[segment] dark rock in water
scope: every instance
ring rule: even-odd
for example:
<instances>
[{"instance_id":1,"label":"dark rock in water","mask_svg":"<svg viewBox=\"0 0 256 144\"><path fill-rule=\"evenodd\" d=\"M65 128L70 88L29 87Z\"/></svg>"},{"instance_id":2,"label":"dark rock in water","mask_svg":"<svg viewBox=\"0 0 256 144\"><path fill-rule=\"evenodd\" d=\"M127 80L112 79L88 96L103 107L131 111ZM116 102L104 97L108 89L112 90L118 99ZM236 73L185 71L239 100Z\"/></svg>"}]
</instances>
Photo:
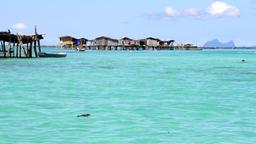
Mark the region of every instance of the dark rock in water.
<instances>
[{"instance_id":1,"label":"dark rock in water","mask_svg":"<svg viewBox=\"0 0 256 144\"><path fill-rule=\"evenodd\" d=\"M92 115L90 114L79 114L81 115L77 115L77 117L90 117Z\"/></svg>"},{"instance_id":2,"label":"dark rock in water","mask_svg":"<svg viewBox=\"0 0 256 144\"><path fill-rule=\"evenodd\" d=\"M235 48L236 47L234 42L232 41L227 42L223 42L223 43L218 40L219 39L215 39L211 41L208 41L204 46L204 47L209 48Z\"/></svg>"}]
</instances>

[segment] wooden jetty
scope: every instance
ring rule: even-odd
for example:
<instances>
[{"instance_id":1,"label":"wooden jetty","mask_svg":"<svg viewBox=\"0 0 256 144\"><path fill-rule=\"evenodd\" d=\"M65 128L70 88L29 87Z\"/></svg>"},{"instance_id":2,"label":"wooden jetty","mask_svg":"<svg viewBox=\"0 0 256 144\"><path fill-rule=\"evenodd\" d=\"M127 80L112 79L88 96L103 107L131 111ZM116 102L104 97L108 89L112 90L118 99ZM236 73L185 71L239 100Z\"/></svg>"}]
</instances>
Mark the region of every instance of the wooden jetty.
<instances>
[{"instance_id":1,"label":"wooden jetty","mask_svg":"<svg viewBox=\"0 0 256 144\"><path fill-rule=\"evenodd\" d=\"M35 27L35 34L33 35L28 35L12 34L9 29L7 32L0 32L0 58L27 58L38 57L38 52L41 52L40 41L41 40L43 39L43 35L41 34L37 34L37 31Z\"/></svg>"}]
</instances>

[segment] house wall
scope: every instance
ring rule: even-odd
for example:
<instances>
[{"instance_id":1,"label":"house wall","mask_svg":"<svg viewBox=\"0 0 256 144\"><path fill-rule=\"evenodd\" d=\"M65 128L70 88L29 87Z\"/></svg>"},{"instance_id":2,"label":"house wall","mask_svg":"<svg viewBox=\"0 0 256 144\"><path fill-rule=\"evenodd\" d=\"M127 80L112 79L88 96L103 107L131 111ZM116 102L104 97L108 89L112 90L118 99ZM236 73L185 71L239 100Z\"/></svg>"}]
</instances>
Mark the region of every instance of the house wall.
<instances>
[{"instance_id":1,"label":"house wall","mask_svg":"<svg viewBox=\"0 0 256 144\"><path fill-rule=\"evenodd\" d=\"M160 46L167 47L169 46L167 41L162 41L161 44L162 44L161 46L159 41L159 44Z\"/></svg>"},{"instance_id":2,"label":"house wall","mask_svg":"<svg viewBox=\"0 0 256 144\"><path fill-rule=\"evenodd\" d=\"M107 44L113 46L117 46L118 45L118 41L108 40L107 39Z\"/></svg>"},{"instance_id":3,"label":"house wall","mask_svg":"<svg viewBox=\"0 0 256 144\"><path fill-rule=\"evenodd\" d=\"M95 41L95 44L98 46L117 46L118 44L118 42L113 40L107 39L99 39Z\"/></svg>"},{"instance_id":4,"label":"house wall","mask_svg":"<svg viewBox=\"0 0 256 144\"><path fill-rule=\"evenodd\" d=\"M146 41L146 45L150 47L155 47L159 46L159 42L156 40L147 39Z\"/></svg>"},{"instance_id":5,"label":"house wall","mask_svg":"<svg viewBox=\"0 0 256 144\"><path fill-rule=\"evenodd\" d=\"M62 44L67 45L73 45L73 41L61 41Z\"/></svg>"},{"instance_id":6,"label":"house wall","mask_svg":"<svg viewBox=\"0 0 256 144\"><path fill-rule=\"evenodd\" d=\"M95 45L100 46L106 46L107 44L106 40L104 39L99 39L95 41Z\"/></svg>"},{"instance_id":7,"label":"house wall","mask_svg":"<svg viewBox=\"0 0 256 144\"><path fill-rule=\"evenodd\" d=\"M73 45L74 42L72 38L66 37L62 38L60 38L60 43L62 43L64 45Z\"/></svg>"},{"instance_id":8,"label":"house wall","mask_svg":"<svg viewBox=\"0 0 256 144\"><path fill-rule=\"evenodd\" d=\"M132 40L120 40L119 43L119 45L129 46L134 45L136 45L136 41Z\"/></svg>"}]
</instances>

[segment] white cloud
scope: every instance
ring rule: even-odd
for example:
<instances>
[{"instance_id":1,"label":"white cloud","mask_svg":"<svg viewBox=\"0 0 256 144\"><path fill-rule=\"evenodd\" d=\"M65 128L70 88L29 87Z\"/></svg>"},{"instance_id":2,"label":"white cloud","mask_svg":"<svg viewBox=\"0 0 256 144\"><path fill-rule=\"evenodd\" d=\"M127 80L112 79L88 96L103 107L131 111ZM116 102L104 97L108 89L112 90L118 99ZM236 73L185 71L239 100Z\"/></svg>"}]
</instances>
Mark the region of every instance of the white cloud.
<instances>
[{"instance_id":1,"label":"white cloud","mask_svg":"<svg viewBox=\"0 0 256 144\"><path fill-rule=\"evenodd\" d=\"M207 12L209 14L213 16L234 16L232 17L238 16L240 15L240 11L237 7L229 5L227 3L220 1L216 1L214 2L208 7Z\"/></svg>"},{"instance_id":2,"label":"white cloud","mask_svg":"<svg viewBox=\"0 0 256 144\"><path fill-rule=\"evenodd\" d=\"M195 8L189 8L184 10L180 10L180 11L173 8L169 6L165 8L164 12L165 16L172 17L178 17L189 16L193 16L197 17L195 16L200 16L201 13L202 12Z\"/></svg>"},{"instance_id":3,"label":"white cloud","mask_svg":"<svg viewBox=\"0 0 256 144\"><path fill-rule=\"evenodd\" d=\"M208 16L220 16L235 17L240 16L240 11L238 7L233 6L221 1L213 1L215 2L211 3L209 7L204 9L190 8L185 9L181 10L178 10L170 6L165 7L164 11L162 14L158 14L159 16L168 17L184 17L188 16L192 17L201 18Z\"/></svg>"},{"instance_id":4,"label":"white cloud","mask_svg":"<svg viewBox=\"0 0 256 144\"><path fill-rule=\"evenodd\" d=\"M13 25L13 28L18 29L27 29L27 25L23 23L17 23Z\"/></svg>"},{"instance_id":5,"label":"white cloud","mask_svg":"<svg viewBox=\"0 0 256 144\"><path fill-rule=\"evenodd\" d=\"M189 8L184 10L184 15L191 16L199 16L200 14L199 10L195 8Z\"/></svg>"},{"instance_id":6,"label":"white cloud","mask_svg":"<svg viewBox=\"0 0 256 144\"><path fill-rule=\"evenodd\" d=\"M167 16L174 17L182 15L181 14L178 10L176 10L173 8L169 6L167 6L164 11Z\"/></svg>"}]
</instances>

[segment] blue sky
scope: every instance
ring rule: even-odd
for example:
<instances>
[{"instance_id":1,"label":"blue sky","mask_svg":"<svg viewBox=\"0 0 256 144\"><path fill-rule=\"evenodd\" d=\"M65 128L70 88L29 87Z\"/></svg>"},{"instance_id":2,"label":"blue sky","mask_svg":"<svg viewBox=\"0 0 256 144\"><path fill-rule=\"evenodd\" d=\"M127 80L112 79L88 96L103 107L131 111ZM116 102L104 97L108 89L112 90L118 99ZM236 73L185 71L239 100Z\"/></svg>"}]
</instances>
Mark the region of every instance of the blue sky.
<instances>
[{"instance_id":1,"label":"blue sky","mask_svg":"<svg viewBox=\"0 0 256 144\"><path fill-rule=\"evenodd\" d=\"M212 0L126 0L74 0L70 1L52 0L43 0L39 1L33 0L10 0L1 2L0 17L0 31L5 31L10 28L13 33L18 33L28 34L33 33L34 24L38 26L38 31L45 34L45 39L42 44L57 44L59 36L70 35L77 37L84 37L90 39L104 35L116 38L120 38L126 36L137 39L144 38L149 36L156 37L167 40L174 39L179 43L192 43L202 45L207 41L217 38L224 41L234 40L237 46L249 46L256 45L256 1L252 0L222 0L218 1Z\"/></svg>"}]
</instances>

